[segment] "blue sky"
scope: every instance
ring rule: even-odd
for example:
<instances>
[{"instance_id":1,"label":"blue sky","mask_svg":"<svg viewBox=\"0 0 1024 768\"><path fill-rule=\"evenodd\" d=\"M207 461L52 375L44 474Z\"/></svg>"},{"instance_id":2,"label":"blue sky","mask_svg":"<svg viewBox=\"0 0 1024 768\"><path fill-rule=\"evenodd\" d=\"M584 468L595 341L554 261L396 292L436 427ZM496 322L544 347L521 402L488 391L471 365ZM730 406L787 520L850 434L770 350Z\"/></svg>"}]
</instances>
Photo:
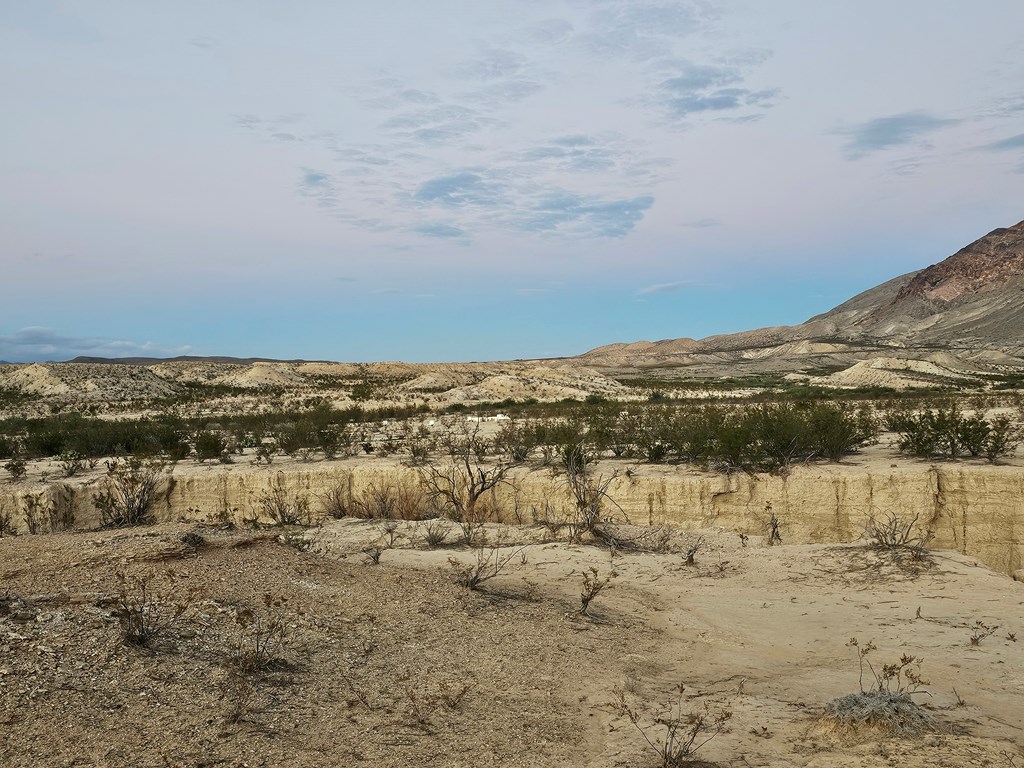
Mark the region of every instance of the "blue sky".
<instances>
[{"instance_id":1,"label":"blue sky","mask_svg":"<svg viewBox=\"0 0 1024 768\"><path fill-rule=\"evenodd\" d=\"M802 321L883 280L934 263L991 229L1024 220L1024 4L1009 0L880 2L693 0L467 0L348 2L63 2L0 0L0 81L5 103L0 129L0 359L22 361L101 355L225 354L337 360L477 360L569 355L609 342L707 335Z\"/></svg>"}]
</instances>

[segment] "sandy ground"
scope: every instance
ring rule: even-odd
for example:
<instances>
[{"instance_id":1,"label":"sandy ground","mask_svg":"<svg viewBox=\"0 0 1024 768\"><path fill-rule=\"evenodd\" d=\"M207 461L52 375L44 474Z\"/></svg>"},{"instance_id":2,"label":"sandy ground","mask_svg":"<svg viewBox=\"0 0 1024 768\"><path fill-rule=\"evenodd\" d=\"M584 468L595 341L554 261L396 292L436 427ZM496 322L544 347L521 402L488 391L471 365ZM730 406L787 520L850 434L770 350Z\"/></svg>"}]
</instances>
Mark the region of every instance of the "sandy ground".
<instances>
[{"instance_id":1,"label":"sandy ground","mask_svg":"<svg viewBox=\"0 0 1024 768\"><path fill-rule=\"evenodd\" d=\"M648 726L682 682L684 711L732 711L726 730L700 750L698 757L719 766L1024 766L1024 586L953 553L938 552L930 565L899 563L863 546L775 546L722 531L675 533L669 553L614 553L596 546L547 541L545 529L489 526L485 536L511 557L504 571L473 592L453 582L450 559L471 564L478 550L452 544L428 548L424 523L401 523L375 565L363 550L390 537L380 522L344 520L327 523L308 552L280 543L277 530L253 532L181 525L0 539L0 764L7 766L652 766L660 764L635 727L614 706L620 689ZM934 723L933 732L911 738L840 738L818 723L826 702L858 689L857 661L847 642L852 637L876 642L878 663L906 654L921 656L928 695L916 697ZM149 610L166 624L144 648L123 644L117 617L118 571L127 576L126 596L138 599L138 577L148 579ZM616 575L583 617L579 613L582 572ZM265 640L264 668L237 672L240 654L254 638ZM691 568L678 553L703 534L705 542ZM999 628L975 645L970 642L977 621ZM190 531L204 537L195 547L180 541Z\"/></svg>"}]
</instances>

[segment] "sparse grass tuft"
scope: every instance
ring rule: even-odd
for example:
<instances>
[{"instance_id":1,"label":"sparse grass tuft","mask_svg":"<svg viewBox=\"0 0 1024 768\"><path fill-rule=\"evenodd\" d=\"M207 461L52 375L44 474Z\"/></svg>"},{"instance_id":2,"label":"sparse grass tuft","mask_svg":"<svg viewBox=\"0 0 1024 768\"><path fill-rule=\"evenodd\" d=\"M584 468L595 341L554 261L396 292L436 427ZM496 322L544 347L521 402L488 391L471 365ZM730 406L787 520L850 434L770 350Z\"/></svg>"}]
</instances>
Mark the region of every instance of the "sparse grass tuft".
<instances>
[{"instance_id":1,"label":"sparse grass tuft","mask_svg":"<svg viewBox=\"0 0 1024 768\"><path fill-rule=\"evenodd\" d=\"M844 738L859 738L872 735L907 736L918 734L932 729L931 718L913 699L913 695L928 692L920 689L927 684L920 675L921 658L904 654L897 662L884 665L877 671L868 657L877 647L871 642L861 644L855 637L846 644L856 650L859 667L859 692L846 695L827 703L820 722L825 729L837 733ZM868 676L874 681L865 686L865 681Z\"/></svg>"}]
</instances>

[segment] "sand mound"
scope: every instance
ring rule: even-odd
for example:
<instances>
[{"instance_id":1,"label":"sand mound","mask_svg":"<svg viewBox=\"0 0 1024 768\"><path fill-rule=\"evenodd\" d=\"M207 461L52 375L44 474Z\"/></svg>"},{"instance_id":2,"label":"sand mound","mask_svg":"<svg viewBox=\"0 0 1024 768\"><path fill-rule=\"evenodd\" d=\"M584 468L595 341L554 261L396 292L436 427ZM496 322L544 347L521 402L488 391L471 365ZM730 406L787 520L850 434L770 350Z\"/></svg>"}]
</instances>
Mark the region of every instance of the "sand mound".
<instances>
[{"instance_id":1,"label":"sand mound","mask_svg":"<svg viewBox=\"0 0 1024 768\"><path fill-rule=\"evenodd\" d=\"M36 364L13 367L3 374L5 386L27 393L64 401L77 398L94 401L116 401L158 398L172 396L180 392L180 387L161 378L145 367L127 365L79 364Z\"/></svg>"},{"instance_id":2,"label":"sand mound","mask_svg":"<svg viewBox=\"0 0 1024 768\"><path fill-rule=\"evenodd\" d=\"M927 360L912 360L884 357L859 362L846 369L827 376L813 378L811 382L822 386L839 387L883 387L902 389L964 383L977 381L974 377Z\"/></svg>"},{"instance_id":3,"label":"sand mound","mask_svg":"<svg viewBox=\"0 0 1024 768\"><path fill-rule=\"evenodd\" d=\"M300 386L307 383L305 379L297 373L294 366L286 363L255 363L251 365L234 371L217 379L217 383L246 388L289 387Z\"/></svg>"}]
</instances>

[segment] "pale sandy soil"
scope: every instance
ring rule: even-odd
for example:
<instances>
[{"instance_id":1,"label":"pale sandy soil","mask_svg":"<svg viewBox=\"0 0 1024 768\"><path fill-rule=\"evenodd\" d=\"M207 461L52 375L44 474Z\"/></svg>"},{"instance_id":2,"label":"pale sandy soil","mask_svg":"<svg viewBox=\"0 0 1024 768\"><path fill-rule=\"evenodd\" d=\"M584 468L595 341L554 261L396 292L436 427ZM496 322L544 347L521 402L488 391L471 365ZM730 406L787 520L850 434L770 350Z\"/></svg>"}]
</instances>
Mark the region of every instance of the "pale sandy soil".
<instances>
[{"instance_id":1,"label":"pale sandy soil","mask_svg":"<svg viewBox=\"0 0 1024 768\"><path fill-rule=\"evenodd\" d=\"M767 546L726 531L677 532L671 545L678 550L702 534L707 542L690 568L678 552L615 554L595 546L545 541L545 529L488 526L487 539L522 551L478 593L453 584L449 558L470 563L475 550L464 547L425 548L423 523L401 523L377 565L368 564L362 550L386 536L380 522L344 520L327 522L311 552L278 544L275 531L247 532L184 525L0 539L0 765L21 766L658 766L634 727L613 706L618 688L640 709L670 700L673 685L685 683L684 707L695 712L706 702L733 712L726 730L702 749L698 757L720 766L1024 766L1024 587L957 554L938 552L928 567L903 567L863 546ZM827 701L858 689L856 658L845 644L850 637L875 641L877 662L888 662L905 653L921 656L929 695L917 697L935 725L921 737L841 741L817 721ZM160 606L195 591L186 611L144 650L122 645L113 611L117 569L150 576L150 589ZM283 620L288 642L270 647L274 664L248 678L251 690L237 723L224 721L240 694L228 671L237 628L231 616L242 605ZM616 577L593 602L590 618L578 615L581 572L589 567ZM975 646L969 641L976 621L1000 628ZM189 530L207 541L194 549L179 540Z\"/></svg>"}]
</instances>

